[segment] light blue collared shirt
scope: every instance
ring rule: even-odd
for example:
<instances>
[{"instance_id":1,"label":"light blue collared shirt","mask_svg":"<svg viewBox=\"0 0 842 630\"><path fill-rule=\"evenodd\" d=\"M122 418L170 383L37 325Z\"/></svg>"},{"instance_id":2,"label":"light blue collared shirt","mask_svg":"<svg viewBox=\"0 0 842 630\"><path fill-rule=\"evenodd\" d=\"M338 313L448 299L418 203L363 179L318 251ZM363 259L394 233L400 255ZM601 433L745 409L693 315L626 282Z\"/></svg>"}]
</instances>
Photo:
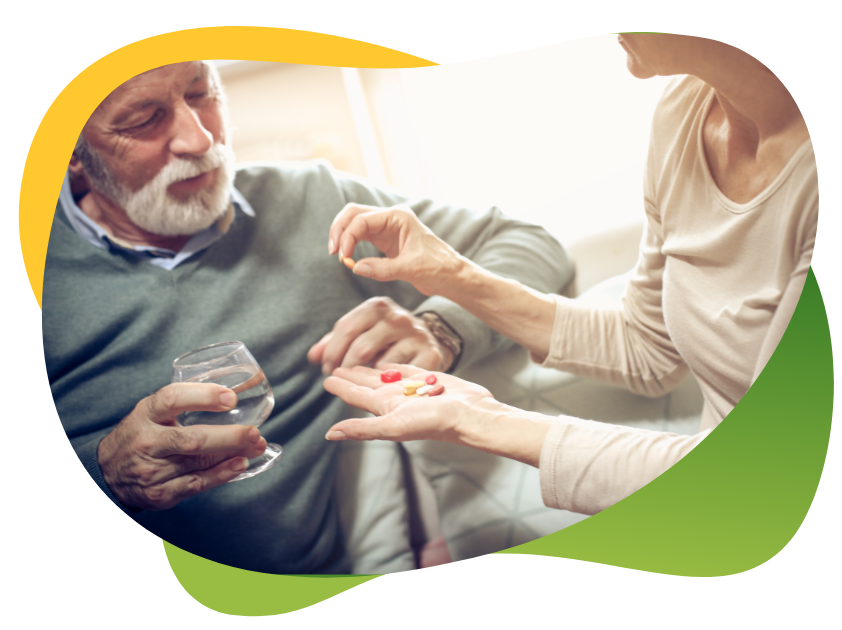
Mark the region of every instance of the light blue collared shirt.
<instances>
[{"instance_id":1,"label":"light blue collared shirt","mask_svg":"<svg viewBox=\"0 0 842 630\"><path fill-rule=\"evenodd\" d=\"M178 252L172 250L152 246L132 245L116 241L98 224L85 214L73 199L70 186L69 175L66 174L60 193L59 200L67 218L75 232L88 242L101 249L111 250L118 249L146 259L150 263L170 271L195 254L208 247L222 237L225 233L218 227L218 222L192 236ZM231 193L231 202L248 216L253 217L255 213L246 199L232 186Z\"/></svg>"}]
</instances>

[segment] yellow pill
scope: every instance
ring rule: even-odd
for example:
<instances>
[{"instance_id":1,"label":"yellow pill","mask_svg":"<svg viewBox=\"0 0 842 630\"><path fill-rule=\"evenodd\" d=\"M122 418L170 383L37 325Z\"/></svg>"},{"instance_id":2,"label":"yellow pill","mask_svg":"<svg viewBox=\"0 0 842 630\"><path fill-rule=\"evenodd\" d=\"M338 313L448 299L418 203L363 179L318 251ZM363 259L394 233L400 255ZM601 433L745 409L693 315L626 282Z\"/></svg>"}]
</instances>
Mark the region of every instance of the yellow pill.
<instances>
[{"instance_id":1,"label":"yellow pill","mask_svg":"<svg viewBox=\"0 0 842 630\"><path fill-rule=\"evenodd\" d=\"M403 383L404 391L404 395L409 396L415 394L418 389L426 385L427 384L423 382L413 381L408 381Z\"/></svg>"}]
</instances>

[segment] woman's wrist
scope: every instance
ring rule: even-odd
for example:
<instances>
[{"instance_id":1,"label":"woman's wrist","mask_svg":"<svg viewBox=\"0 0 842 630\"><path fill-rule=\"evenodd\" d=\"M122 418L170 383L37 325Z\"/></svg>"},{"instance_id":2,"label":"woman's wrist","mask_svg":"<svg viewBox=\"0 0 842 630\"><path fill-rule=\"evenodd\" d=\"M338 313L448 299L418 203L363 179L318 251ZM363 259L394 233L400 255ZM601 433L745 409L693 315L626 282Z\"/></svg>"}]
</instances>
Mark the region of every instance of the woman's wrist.
<instances>
[{"instance_id":1,"label":"woman's wrist","mask_svg":"<svg viewBox=\"0 0 842 630\"><path fill-rule=\"evenodd\" d=\"M538 467L544 440L553 422L553 418L542 414L521 410L488 398L477 402L467 408L459 415L455 427L455 434L457 443L490 453L507 457L533 466Z\"/></svg>"},{"instance_id":2,"label":"woman's wrist","mask_svg":"<svg viewBox=\"0 0 842 630\"><path fill-rule=\"evenodd\" d=\"M483 298L482 291L488 285L484 278L490 273L471 260L457 253L456 257L448 267L447 278L440 286L438 295L458 304L462 302L475 302Z\"/></svg>"},{"instance_id":3,"label":"woman's wrist","mask_svg":"<svg viewBox=\"0 0 842 630\"><path fill-rule=\"evenodd\" d=\"M536 355L546 357L549 351L556 311L556 298L530 288L515 280L498 276L464 257L455 272L448 272L446 280L441 283L436 293L454 302L498 332L506 336Z\"/></svg>"}]
</instances>

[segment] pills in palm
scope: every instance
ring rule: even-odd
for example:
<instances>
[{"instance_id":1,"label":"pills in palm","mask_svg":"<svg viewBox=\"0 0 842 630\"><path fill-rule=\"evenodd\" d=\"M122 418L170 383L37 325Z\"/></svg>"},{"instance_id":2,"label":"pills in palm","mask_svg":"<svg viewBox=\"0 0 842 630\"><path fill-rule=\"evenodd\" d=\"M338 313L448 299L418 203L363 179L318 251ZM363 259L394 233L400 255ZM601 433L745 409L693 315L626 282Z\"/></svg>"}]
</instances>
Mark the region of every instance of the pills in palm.
<instances>
[{"instance_id":1,"label":"pills in palm","mask_svg":"<svg viewBox=\"0 0 842 630\"><path fill-rule=\"evenodd\" d=\"M404 395L407 396L415 395L418 389L426 385L424 382L416 381L407 381L403 383L404 391Z\"/></svg>"},{"instance_id":2,"label":"pills in palm","mask_svg":"<svg viewBox=\"0 0 842 630\"><path fill-rule=\"evenodd\" d=\"M399 382L402 378L402 374L398 370L394 369L390 369L382 372L380 376L382 382L387 383Z\"/></svg>"},{"instance_id":3,"label":"pills in palm","mask_svg":"<svg viewBox=\"0 0 842 630\"><path fill-rule=\"evenodd\" d=\"M426 377L425 382L429 385L435 385L437 381L437 378L435 374L431 374Z\"/></svg>"}]
</instances>

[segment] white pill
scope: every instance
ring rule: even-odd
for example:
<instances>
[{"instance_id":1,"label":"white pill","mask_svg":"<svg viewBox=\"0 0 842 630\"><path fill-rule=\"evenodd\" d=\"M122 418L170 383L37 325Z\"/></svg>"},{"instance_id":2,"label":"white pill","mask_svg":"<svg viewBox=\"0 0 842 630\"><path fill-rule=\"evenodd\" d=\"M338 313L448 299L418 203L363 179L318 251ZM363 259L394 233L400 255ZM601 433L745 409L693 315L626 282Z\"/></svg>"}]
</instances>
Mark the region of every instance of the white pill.
<instances>
[{"instance_id":1,"label":"white pill","mask_svg":"<svg viewBox=\"0 0 842 630\"><path fill-rule=\"evenodd\" d=\"M416 394L420 395L424 395L426 394L433 389L433 385L424 385L416 390Z\"/></svg>"}]
</instances>

